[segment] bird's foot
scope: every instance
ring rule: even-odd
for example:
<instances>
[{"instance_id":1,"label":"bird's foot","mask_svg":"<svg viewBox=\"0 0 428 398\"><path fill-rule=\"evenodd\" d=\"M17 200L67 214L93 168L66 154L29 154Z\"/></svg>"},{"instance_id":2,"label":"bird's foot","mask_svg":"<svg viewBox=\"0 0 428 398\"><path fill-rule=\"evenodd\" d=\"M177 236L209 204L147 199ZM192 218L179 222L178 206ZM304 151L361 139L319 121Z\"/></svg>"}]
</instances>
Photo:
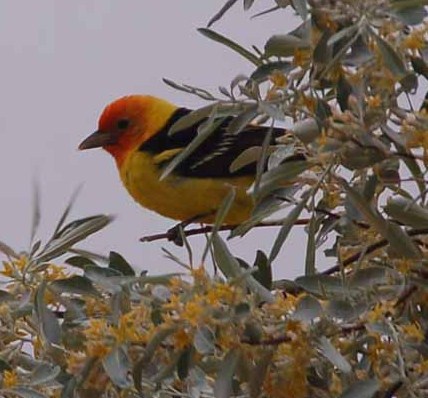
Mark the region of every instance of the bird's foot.
<instances>
[{"instance_id":1,"label":"bird's foot","mask_svg":"<svg viewBox=\"0 0 428 398\"><path fill-rule=\"evenodd\" d=\"M174 243L178 246L182 247L184 245L183 236L185 236L185 232L184 229L190 224L197 222L206 217L216 212L214 211L212 212L206 213L194 216L177 224L171 228L167 230L166 236L168 240Z\"/></svg>"}]
</instances>

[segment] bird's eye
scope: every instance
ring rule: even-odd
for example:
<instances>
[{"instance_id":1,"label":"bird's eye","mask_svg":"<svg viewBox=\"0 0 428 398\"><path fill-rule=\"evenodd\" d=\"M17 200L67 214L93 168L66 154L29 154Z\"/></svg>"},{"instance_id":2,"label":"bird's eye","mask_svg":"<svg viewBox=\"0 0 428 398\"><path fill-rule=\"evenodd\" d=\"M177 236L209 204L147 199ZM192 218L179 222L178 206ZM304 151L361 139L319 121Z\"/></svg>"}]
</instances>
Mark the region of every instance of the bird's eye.
<instances>
[{"instance_id":1,"label":"bird's eye","mask_svg":"<svg viewBox=\"0 0 428 398\"><path fill-rule=\"evenodd\" d=\"M128 119L119 119L117 123L117 127L120 131L121 130L127 129L130 123Z\"/></svg>"}]
</instances>

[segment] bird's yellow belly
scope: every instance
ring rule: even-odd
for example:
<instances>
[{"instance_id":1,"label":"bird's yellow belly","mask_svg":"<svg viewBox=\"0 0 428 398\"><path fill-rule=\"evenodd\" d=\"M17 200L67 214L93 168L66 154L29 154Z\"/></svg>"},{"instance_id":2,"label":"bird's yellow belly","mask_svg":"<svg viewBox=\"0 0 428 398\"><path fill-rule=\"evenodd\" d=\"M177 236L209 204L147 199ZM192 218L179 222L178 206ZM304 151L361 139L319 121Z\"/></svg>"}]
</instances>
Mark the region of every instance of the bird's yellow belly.
<instances>
[{"instance_id":1,"label":"bird's yellow belly","mask_svg":"<svg viewBox=\"0 0 428 398\"><path fill-rule=\"evenodd\" d=\"M120 167L120 176L125 186L132 197L145 208L152 210L166 217L182 221L201 216L200 222L211 223L215 220L215 212L221 205L225 197L230 192L232 185L236 190L235 201L225 219L226 224L235 225L245 221L250 215L253 205L251 197L245 192L253 181L252 177L236 177L227 179L205 178L187 178L170 175L160 182L159 178L162 171L153 162L152 157L143 152L135 152L128 157Z\"/></svg>"}]
</instances>

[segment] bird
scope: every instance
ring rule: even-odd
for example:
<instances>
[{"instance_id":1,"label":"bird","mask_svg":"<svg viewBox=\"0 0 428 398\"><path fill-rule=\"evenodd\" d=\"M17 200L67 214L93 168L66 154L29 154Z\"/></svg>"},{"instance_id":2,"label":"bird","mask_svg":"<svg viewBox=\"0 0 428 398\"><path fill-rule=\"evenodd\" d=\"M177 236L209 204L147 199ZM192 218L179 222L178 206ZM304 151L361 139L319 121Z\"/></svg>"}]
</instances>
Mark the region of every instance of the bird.
<instances>
[{"instance_id":1,"label":"bird","mask_svg":"<svg viewBox=\"0 0 428 398\"><path fill-rule=\"evenodd\" d=\"M185 149L198 134L198 128L206 119L200 121L173 134L169 134L170 128L181 118L189 114L193 110L175 105L166 100L154 96L137 94L120 97L105 107L98 121L98 129L80 143L79 150L102 148L113 156L122 182L131 197L143 207L153 211L165 217L183 222L192 221L211 225L215 220L216 213L231 189L235 189L235 197L229 211L222 222L226 225L239 225L250 217L254 204L247 190L255 180L257 161L232 171L230 167L235 159L246 150L253 147L261 147L269 131L271 135L271 144L276 144L276 138L284 135L284 128L272 128L250 124L237 134L228 130L228 126L236 117L230 116L221 121L210 135L165 178L161 178L163 171L167 164Z\"/></svg>"}]
</instances>

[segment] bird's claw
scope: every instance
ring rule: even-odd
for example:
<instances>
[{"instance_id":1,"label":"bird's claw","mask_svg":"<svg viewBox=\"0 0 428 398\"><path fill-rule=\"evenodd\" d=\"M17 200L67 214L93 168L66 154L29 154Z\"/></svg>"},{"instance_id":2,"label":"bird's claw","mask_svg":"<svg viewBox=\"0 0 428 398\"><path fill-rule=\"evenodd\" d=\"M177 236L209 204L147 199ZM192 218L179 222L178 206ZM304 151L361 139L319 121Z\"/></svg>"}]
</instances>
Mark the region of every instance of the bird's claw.
<instances>
[{"instance_id":1,"label":"bird's claw","mask_svg":"<svg viewBox=\"0 0 428 398\"><path fill-rule=\"evenodd\" d=\"M185 225L182 224L184 223L178 223L178 224L167 230L166 237L167 235L167 240L172 242L178 246L182 247L184 244L183 237L183 233Z\"/></svg>"}]
</instances>

